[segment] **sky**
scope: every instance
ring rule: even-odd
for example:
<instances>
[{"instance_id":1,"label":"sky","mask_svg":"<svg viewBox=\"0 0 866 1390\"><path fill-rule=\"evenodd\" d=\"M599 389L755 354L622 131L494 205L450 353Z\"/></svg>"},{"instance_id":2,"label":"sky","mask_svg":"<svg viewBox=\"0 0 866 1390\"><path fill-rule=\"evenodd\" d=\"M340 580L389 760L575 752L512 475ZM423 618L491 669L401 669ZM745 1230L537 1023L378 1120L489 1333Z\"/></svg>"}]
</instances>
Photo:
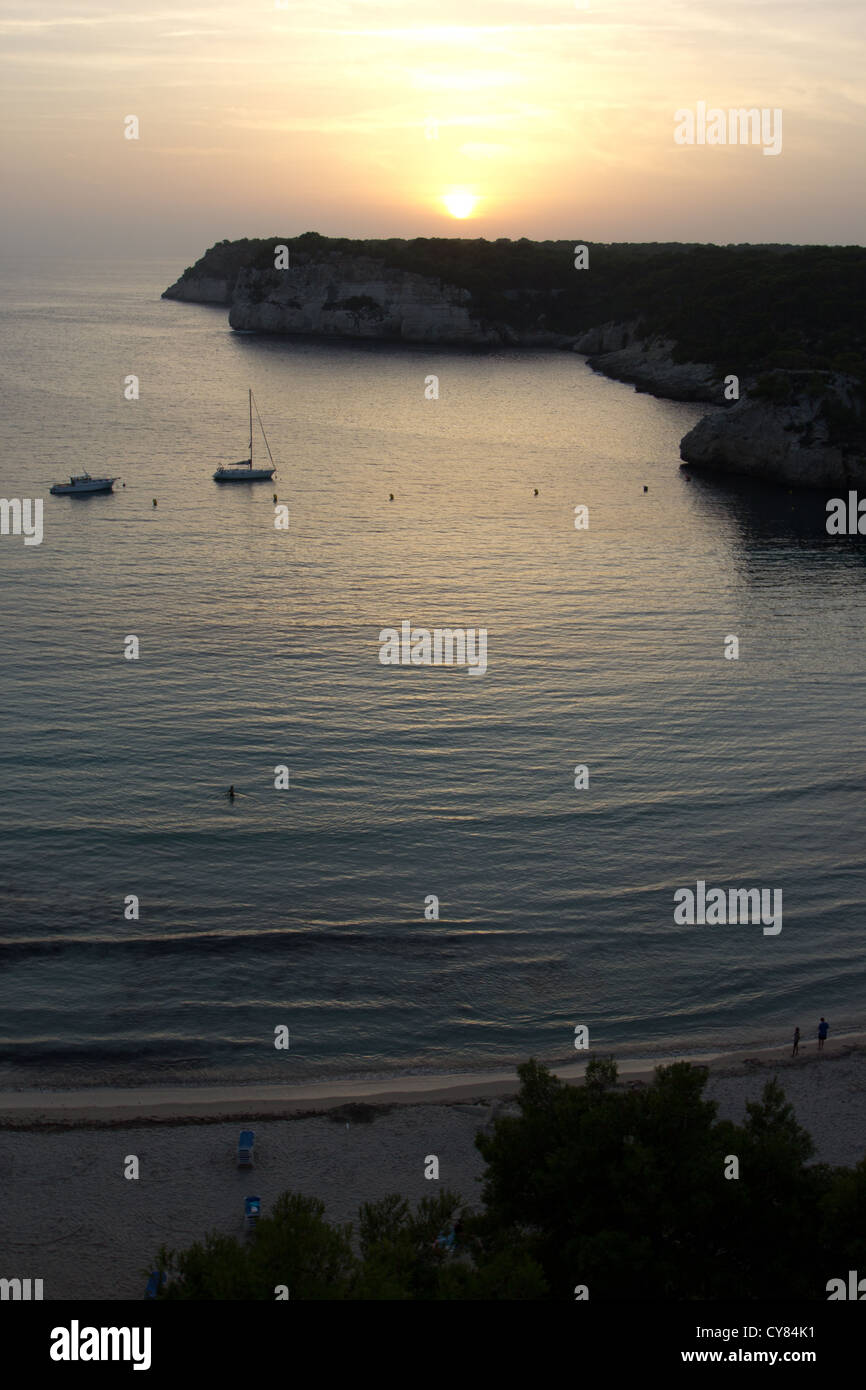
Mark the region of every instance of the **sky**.
<instances>
[{"instance_id":1,"label":"sky","mask_svg":"<svg viewBox=\"0 0 866 1390\"><path fill-rule=\"evenodd\" d=\"M148 0L28 0L0 4L0 166L4 188L3 258L32 254L86 256L180 256L187 264L218 239L315 231L334 236L471 236L600 241L808 242L862 245L866 205L866 5L860 0L416 0L240 0L237 4ZM781 152L767 156L761 144L676 142L675 128L699 103L725 111L742 107L781 113ZM138 120L138 139L126 138L130 115Z\"/></svg>"}]
</instances>

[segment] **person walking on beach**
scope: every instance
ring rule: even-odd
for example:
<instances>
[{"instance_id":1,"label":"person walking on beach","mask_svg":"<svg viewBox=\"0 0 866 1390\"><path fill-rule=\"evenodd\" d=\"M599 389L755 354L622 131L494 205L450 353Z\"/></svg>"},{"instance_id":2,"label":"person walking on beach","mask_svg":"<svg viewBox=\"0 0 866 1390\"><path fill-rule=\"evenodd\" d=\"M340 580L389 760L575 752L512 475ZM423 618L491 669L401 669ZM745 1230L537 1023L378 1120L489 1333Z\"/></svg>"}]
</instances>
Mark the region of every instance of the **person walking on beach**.
<instances>
[{"instance_id":1,"label":"person walking on beach","mask_svg":"<svg viewBox=\"0 0 866 1390\"><path fill-rule=\"evenodd\" d=\"M796 1027L794 1033L793 1040L792 1057L797 1056L799 1048L800 1036L801 1036L799 1027Z\"/></svg>"},{"instance_id":2,"label":"person walking on beach","mask_svg":"<svg viewBox=\"0 0 866 1390\"><path fill-rule=\"evenodd\" d=\"M820 1020L818 1027L818 1050L822 1052L829 1030L829 1025L823 1017Z\"/></svg>"}]
</instances>

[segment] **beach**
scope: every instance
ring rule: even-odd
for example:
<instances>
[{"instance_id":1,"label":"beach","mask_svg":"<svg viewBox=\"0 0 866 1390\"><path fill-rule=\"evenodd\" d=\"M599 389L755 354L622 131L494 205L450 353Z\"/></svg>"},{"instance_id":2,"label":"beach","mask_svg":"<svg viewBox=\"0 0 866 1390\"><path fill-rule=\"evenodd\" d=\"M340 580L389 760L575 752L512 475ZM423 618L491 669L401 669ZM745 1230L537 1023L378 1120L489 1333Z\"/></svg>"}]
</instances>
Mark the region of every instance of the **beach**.
<instances>
[{"instance_id":1,"label":"beach","mask_svg":"<svg viewBox=\"0 0 866 1390\"><path fill-rule=\"evenodd\" d=\"M397 1191L414 1203L432 1191L424 1172L427 1155L439 1157L439 1187L452 1189L468 1206L479 1204L483 1164L474 1143L476 1134L512 1108L518 1082L514 1073L486 1073L293 1087L191 1088L119 1092L15 1092L0 1095L0 1153L7 1183L0 1228L5 1277L42 1278L45 1299L140 1299L158 1247L182 1248L212 1230L241 1234L244 1197L260 1196L265 1215L286 1188L322 1199L331 1222L355 1221L360 1204ZM866 1152L866 1036L853 1035L830 1042L822 1055L811 1040L793 1060L789 1047L703 1059L710 1070L705 1095L719 1104L719 1117L742 1122L747 1101L758 1099L767 1080L776 1075L816 1146L814 1161L853 1166ZM247 1122L256 1132L256 1165L252 1171L235 1167L238 1129ZM653 1072L646 1060L620 1064L621 1085L646 1084ZM584 1063L555 1069L564 1080L579 1082ZM124 1178L132 1154L139 1160L139 1179Z\"/></svg>"}]
</instances>

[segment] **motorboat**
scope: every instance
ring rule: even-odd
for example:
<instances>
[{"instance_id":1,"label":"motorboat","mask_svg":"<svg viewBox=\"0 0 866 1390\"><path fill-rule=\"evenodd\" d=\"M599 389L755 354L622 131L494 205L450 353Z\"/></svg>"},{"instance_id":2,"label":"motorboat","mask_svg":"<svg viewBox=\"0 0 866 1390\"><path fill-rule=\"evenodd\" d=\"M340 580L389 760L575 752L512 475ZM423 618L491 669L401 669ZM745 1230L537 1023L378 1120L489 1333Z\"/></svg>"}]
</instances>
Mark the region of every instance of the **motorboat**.
<instances>
[{"instance_id":1,"label":"motorboat","mask_svg":"<svg viewBox=\"0 0 866 1390\"><path fill-rule=\"evenodd\" d=\"M82 495L96 493L112 492L116 478L95 478L86 472L79 475L72 475L68 483L62 483L54 484L50 489L51 495Z\"/></svg>"}]
</instances>

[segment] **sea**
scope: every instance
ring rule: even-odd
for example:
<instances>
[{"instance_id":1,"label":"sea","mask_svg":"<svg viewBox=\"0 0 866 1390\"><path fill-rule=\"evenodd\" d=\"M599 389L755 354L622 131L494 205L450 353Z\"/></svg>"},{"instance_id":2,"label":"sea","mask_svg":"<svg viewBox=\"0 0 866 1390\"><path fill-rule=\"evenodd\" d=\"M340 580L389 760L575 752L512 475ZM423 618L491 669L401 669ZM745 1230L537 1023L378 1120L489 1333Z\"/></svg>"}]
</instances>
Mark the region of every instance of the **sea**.
<instances>
[{"instance_id":1,"label":"sea","mask_svg":"<svg viewBox=\"0 0 866 1390\"><path fill-rule=\"evenodd\" d=\"M864 1027L866 542L826 534L826 497L699 476L680 467L679 439L709 407L659 400L597 374L573 351L484 351L269 337L231 332L225 309L160 299L183 266L175 262L40 261L2 271L0 497L43 500L43 542L0 534L0 1082L5 1088L260 1083L464 1072L583 1060L575 1029L588 1029L589 1055L671 1057L776 1045L828 1018L832 1037ZM402 625L486 629L488 668L382 665L380 633ZM782 930L768 935L760 923L677 923L674 894L697 885L782 891ZM251 386L278 466L274 483L220 487L212 471L245 458ZM51 497L50 485L82 470L119 476L112 495Z\"/></svg>"}]
</instances>

